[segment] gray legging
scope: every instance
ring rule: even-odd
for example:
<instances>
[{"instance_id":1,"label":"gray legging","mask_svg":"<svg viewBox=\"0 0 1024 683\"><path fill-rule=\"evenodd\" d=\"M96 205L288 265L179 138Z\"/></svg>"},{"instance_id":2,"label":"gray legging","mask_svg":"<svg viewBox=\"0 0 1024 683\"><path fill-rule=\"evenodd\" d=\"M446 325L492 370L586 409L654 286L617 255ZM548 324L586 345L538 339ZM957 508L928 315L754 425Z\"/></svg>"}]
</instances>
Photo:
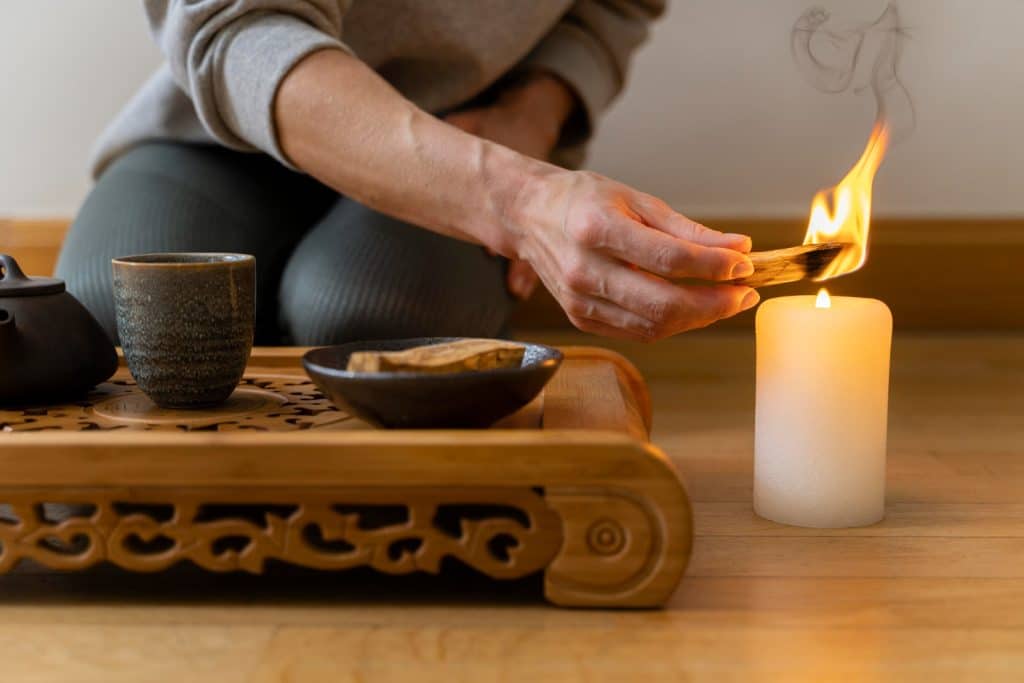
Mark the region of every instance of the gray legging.
<instances>
[{"instance_id":1,"label":"gray legging","mask_svg":"<svg viewBox=\"0 0 1024 683\"><path fill-rule=\"evenodd\" d=\"M257 344L323 345L363 339L440 335L497 336L502 332L514 304L505 286L506 260L488 255L481 247L450 239L375 212L338 194L307 176L293 172L265 155L247 154L212 146L150 143L125 153L102 174L68 233L56 271L67 283L68 289L90 309L113 338L117 339L111 287L111 259L122 255L170 251L222 251L254 254L257 262Z\"/></svg>"}]
</instances>

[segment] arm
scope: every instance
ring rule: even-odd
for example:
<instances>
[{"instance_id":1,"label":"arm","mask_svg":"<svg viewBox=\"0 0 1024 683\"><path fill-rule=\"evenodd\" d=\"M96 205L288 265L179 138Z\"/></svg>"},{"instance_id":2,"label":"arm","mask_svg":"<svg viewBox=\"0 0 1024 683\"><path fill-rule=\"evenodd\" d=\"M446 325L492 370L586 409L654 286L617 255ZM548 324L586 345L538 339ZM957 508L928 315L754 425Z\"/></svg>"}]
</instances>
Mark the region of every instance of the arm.
<instances>
[{"instance_id":1,"label":"arm","mask_svg":"<svg viewBox=\"0 0 1024 683\"><path fill-rule=\"evenodd\" d=\"M304 59L282 82L274 109L281 149L291 162L333 188L377 210L437 232L483 244L506 256L515 253L515 237L503 219L526 175L525 167L533 161L507 148L463 132L416 107L361 61L337 50L324 50Z\"/></svg>"},{"instance_id":2,"label":"arm","mask_svg":"<svg viewBox=\"0 0 1024 683\"><path fill-rule=\"evenodd\" d=\"M222 143L242 149L261 149L305 171L340 192L378 210L446 235L481 243L503 255L528 261L579 328L600 333L644 339L660 338L732 315L757 300L752 289L734 286L675 286L666 280L680 276L723 281L752 267L742 250L749 249L749 238L715 232L686 219L657 199L595 174L567 171L467 133L416 108L340 43L342 13L336 0L147 0L147 12L179 85L190 95L205 127Z\"/></svg>"},{"instance_id":3,"label":"arm","mask_svg":"<svg viewBox=\"0 0 1024 683\"><path fill-rule=\"evenodd\" d=\"M577 0L573 6L499 87L500 96L494 105L448 116L445 120L468 132L502 144L528 156L553 161L567 167L579 167L584 155L584 145L594 129L595 120L622 88L633 52L646 39L649 24L664 11L665 0ZM530 297L539 279L528 262L514 258L509 265L508 280L510 291L522 300Z\"/></svg>"},{"instance_id":4,"label":"arm","mask_svg":"<svg viewBox=\"0 0 1024 683\"><path fill-rule=\"evenodd\" d=\"M546 160L550 158L572 112L578 108L578 102L571 88L562 79L547 72L534 68L520 71L514 81L504 83L495 102L489 106L462 111L446 116L445 121L471 134L496 142L533 158ZM519 299L526 300L531 296L539 281L537 274L527 261L515 258L510 261L507 277L509 291Z\"/></svg>"},{"instance_id":5,"label":"arm","mask_svg":"<svg viewBox=\"0 0 1024 683\"><path fill-rule=\"evenodd\" d=\"M664 12L666 0L577 0L563 18L523 61L520 68L541 71L555 75L572 90L578 104L561 132L555 156L572 164L582 160L584 143L589 139L601 114L621 91L627 78L633 54L647 38L650 24Z\"/></svg>"},{"instance_id":6,"label":"arm","mask_svg":"<svg viewBox=\"0 0 1024 683\"><path fill-rule=\"evenodd\" d=\"M504 255L528 261L577 326L596 333L638 339L655 339L709 324L756 303L756 292L737 286L676 286L665 278L729 279L753 268L741 250L749 250L749 238L718 233L688 220L657 199L591 173L568 171L464 132L416 108L360 61L337 50L325 50L306 58L283 80L274 109L282 148L293 163L334 188L378 210L441 233L481 243Z\"/></svg>"}]
</instances>

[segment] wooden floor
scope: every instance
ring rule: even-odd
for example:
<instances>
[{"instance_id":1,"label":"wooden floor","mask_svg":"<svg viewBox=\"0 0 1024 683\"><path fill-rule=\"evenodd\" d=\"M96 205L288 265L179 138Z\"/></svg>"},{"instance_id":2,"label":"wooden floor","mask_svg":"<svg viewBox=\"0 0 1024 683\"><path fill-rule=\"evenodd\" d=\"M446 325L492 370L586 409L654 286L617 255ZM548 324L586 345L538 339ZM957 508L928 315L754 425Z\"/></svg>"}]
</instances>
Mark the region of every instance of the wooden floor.
<instances>
[{"instance_id":1,"label":"wooden floor","mask_svg":"<svg viewBox=\"0 0 1024 683\"><path fill-rule=\"evenodd\" d=\"M456 583L339 579L324 575L262 579L207 576L194 572L135 577L107 572L70 576L24 573L0 578L0 646L3 681L385 681L493 681L864 680L1024 680L1024 336L898 336L894 349L890 429L888 515L883 523L863 530L819 531L783 527L755 518L751 511L753 342L749 336L701 334L653 346L626 349L650 379L656 411L654 440L673 457L685 477L695 506L698 539L688 575L666 611L621 612L559 610L539 603L537 585L517 584L504 591L467 576ZM576 337L547 335L546 341L580 341Z\"/></svg>"}]
</instances>

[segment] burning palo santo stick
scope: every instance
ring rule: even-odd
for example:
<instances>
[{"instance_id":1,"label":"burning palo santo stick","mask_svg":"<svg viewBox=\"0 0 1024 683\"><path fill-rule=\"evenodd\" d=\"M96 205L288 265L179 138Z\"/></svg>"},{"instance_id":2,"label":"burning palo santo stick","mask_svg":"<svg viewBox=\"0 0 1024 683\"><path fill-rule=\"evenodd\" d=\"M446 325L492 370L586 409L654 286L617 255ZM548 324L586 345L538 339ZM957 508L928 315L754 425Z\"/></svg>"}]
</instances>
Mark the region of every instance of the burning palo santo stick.
<instances>
[{"instance_id":1,"label":"burning palo santo stick","mask_svg":"<svg viewBox=\"0 0 1024 683\"><path fill-rule=\"evenodd\" d=\"M750 276L732 281L732 283L746 285L754 288L793 282L805 279L815 279L836 257L848 245L840 242L831 242L758 252L751 252L750 257L756 271Z\"/></svg>"}]
</instances>

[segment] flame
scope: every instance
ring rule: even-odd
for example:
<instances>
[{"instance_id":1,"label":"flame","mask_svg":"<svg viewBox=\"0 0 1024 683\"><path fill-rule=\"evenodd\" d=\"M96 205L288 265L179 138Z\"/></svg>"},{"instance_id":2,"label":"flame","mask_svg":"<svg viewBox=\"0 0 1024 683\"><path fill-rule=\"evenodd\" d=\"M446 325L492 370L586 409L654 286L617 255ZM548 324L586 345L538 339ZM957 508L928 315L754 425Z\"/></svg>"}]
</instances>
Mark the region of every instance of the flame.
<instances>
[{"instance_id":1,"label":"flame","mask_svg":"<svg viewBox=\"0 0 1024 683\"><path fill-rule=\"evenodd\" d=\"M819 291L815 303L815 308L831 308L831 299L826 288L822 287Z\"/></svg>"},{"instance_id":2,"label":"flame","mask_svg":"<svg viewBox=\"0 0 1024 683\"><path fill-rule=\"evenodd\" d=\"M878 122L874 127L862 156L837 186L817 192L812 202L810 220L803 244L817 244L829 242L842 242L848 244L815 280L819 281L826 280L856 271L863 265L867 257L873 181L876 173L884 157L889 138L889 127L883 122Z\"/></svg>"}]
</instances>

